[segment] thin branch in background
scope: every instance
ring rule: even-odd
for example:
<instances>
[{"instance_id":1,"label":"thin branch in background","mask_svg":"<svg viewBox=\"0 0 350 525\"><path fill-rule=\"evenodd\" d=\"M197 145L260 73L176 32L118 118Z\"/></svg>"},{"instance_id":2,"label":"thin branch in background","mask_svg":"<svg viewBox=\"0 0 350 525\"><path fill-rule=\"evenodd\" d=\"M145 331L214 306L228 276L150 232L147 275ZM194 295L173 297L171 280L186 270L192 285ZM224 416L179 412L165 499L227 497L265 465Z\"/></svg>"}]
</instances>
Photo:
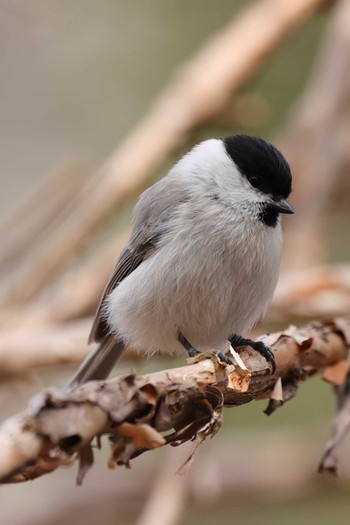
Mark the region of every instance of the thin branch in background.
<instances>
[{"instance_id":1,"label":"thin branch in background","mask_svg":"<svg viewBox=\"0 0 350 525\"><path fill-rule=\"evenodd\" d=\"M337 475L338 471L338 456L340 447L348 434L350 427L350 374L348 374L346 380L341 384L337 384L334 388L338 403L336 413L333 420L329 439L326 445L325 452L320 463L319 470L321 473L325 472Z\"/></svg>"},{"instance_id":2,"label":"thin branch in background","mask_svg":"<svg viewBox=\"0 0 350 525\"><path fill-rule=\"evenodd\" d=\"M349 71L350 67L350 3L346 0L339 0L335 4L315 66L309 81L296 107L292 109L292 114L279 141L280 146L292 166L293 174L293 189L292 199L298 212L288 224L284 255L285 260L289 267L299 268L312 265L322 260L327 252L328 244L325 235L325 226L328 216L326 212L337 187L343 183L344 175L344 168L349 157L349 135L348 112L350 93Z\"/></svg>"},{"instance_id":3,"label":"thin branch in background","mask_svg":"<svg viewBox=\"0 0 350 525\"><path fill-rule=\"evenodd\" d=\"M167 450L165 455L162 459L162 465L152 484L147 500L135 525L175 525L180 522L182 516L189 491L189 486L188 479L174 475L176 468L173 451Z\"/></svg>"},{"instance_id":4,"label":"thin branch in background","mask_svg":"<svg viewBox=\"0 0 350 525\"><path fill-rule=\"evenodd\" d=\"M161 167L167 157L185 143L190 132L222 111L236 90L262 67L270 53L319 7L329 2L325 0L295 0L291 3L278 0L262 0L248 6L181 68L156 101L144 119L113 153L110 158L97 174L70 203L70 210L52 235L42 240L26 257L16 271L10 275L4 301L26 302L31 299L50 283L60 270L65 262L80 250L86 240L106 219L119 204L142 190L156 171ZM233 53L233 49L239 49L240 53Z\"/></svg>"},{"instance_id":5,"label":"thin branch in background","mask_svg":"<svg viewBox=\"0 0 350 525\"><path fill-rule=\"evenodd\" d=\"M36 368L43 367L56 367L64 365L75 366L83 360L90 350L87 341L87 336L92 324L92 318L68 322L63 324L28 326L0 332L0 378L26 375ZM141 355L131 348L125 348L124 358L134 360Z\"/></svg>"},{"instance_id":6,"label":"thin branch in background","mask_svg":"<svg viewBox=\"0 0 350 525\"><path fill-rule=\"evenodd\" d=\"M166 370L142 376L126 375L103 381L92 381L71 390L46 390L37 395L32 401L26 411L6 421L0 429L0 477L5 481L18 482L34 478L54 470L59 466L79 459L78 483L80 483L93 462L92 440L95 436L99 442L102 435L108 434L111 444L110 466L128 465L133 458L147 451L168 444L175 445L193 440L193 450L182 470L191 464L196 447L220 429L223 406L238 406L254 399L270 398L267 413L271 414L276 408L296 394L299 382L322 370L327 375L329 370L340 363L347 363L333 378L334 383L341 384L345 379L349 366L348 353L350 338L350 318L339 318L327 323L315 323L301 329L291 328L282 332L263 337L264 342L274 349L277 367L276 374L272 377L263 358L248 347L242 349L242 357L248 370L241 368L234 359L235 365L225 366L214 359L203 359L198 363L180 368ZM275 383L280 381L282 397L276 404Z\"/></svg>"},{"instance_id":7,"label":"thin branch in background","mask_svg":"<svg viewBox=\"0 0 350 525\"><path fill-rule=\"evenodd\" d=\"M306 319L317 318L329 318L335 316L340 315L344 312L350 312L350 264L338 264L336 265L328 265L314 266L310 268L301 268L282 272L273 300L267 314L265 322L286 322L292 318Z\"/></svg>"},{"instance_id":8,"label":"thin branch in background","mask_svg":"<svg viewBox=\"0 0 350 525\"><path fill-rule=\"evenodd\" d=\"M87 319L65 324L63 328L60 324L53 326L47 325L35 327L19 330L16 326L13 330L1 331L0 336L0 376L21 375L37 367L48 366L57 366L65 364L75 364L82 361L88 352L87 335L91 326L91 319Z\"/></svg>"},{"instance_id":9,"label":"thin branch in background","mask_svg":"<svg viewBox=\"0 0 350 525\"><path fill-rule=\"evenodd\" d=\"M90 175L88 171L81 163L70 161L59 167L48 177L42 183L30 197L1 224L0 231L0 243L1 247L0 258L0 271L13 271L13 263L37 243L43 235L47 238L48 231L52 231L65 214L67 204L85 183Z\"/></svg>"},{"instance_id":10,"label":"thin branch in background","mask_svg":"<svg viewBox=\"0 0 350 525\"><path fill-rule=\"evenodd\" d=\"M50 286L45 289L43 294L38 296L32 303L30 312L40 317L43 322L53 323L74 320L94 314L102 292L107 282L118 256L125 244L130 234L129 228L122 233L107 240L96 249L85 259L68 270Z\"/></svg>"}]
</instances>

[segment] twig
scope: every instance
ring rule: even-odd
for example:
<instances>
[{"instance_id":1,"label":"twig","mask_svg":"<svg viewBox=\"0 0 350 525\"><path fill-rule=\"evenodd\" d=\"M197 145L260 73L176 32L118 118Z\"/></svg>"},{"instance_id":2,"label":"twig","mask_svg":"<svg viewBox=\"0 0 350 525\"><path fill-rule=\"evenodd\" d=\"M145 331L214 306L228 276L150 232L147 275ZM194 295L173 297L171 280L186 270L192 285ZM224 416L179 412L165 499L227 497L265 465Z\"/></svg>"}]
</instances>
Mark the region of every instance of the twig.
<instances>
[{"instance_id":1,"label":"twig","mask_svg":"<svg viewBox=\"0 0 350 525\"><path fill-rule=\"evenodd\" d=\"M162 466L158 475L155 479L146 503L135 525L176 525L179 521L183 512L186 499L189 489L189 485L186 479L178 476L173 476L176 469L173 458L172 451L168 450L166 458L162 458Z\"/></svg>"},{"instance_id":2,"label":"twig","mask_svg":"<svg viewBox=\"0 0 350 525\"><path fill-rule=\"evenodd\" d=\"M223 406L237 406L252 400L271 397L267 412L272 413L281 403L281 398L276 403L276 383L281 382L282 402L288 400L295 395L299 381L342 362L348 363L348 348L350 340L350 318L339 318L327 323L315 323L298 330L293 328L263 338L275 351L277 371L273 378L269 375L266 363L260 355L248 348L243 349L242 357L249 371L242 369L238 365L224 366L216 360L206 359L190 366L158 372L142 376L126 375L105 381L87 383L73 390L46 390L34 398L26 411L4 423L0 430L0 477L6 481L22 481L42 475L78 457L80 464L78 479L79 484L94 460L90 440L108 433L112 444L109 465L128 465L131 459L148 450L167 444L175 445L192 440L194 445L191 455L182 470L186 469L191 463L195 449L206 437L211 436L220 429ZM343 369L342 373L333 380L339 383L343 380L347 370Z\"/></svg>"},{"instance_id":3,"label":"twig","mask_svg":"<svg viewBox=\"0 0 350 525\"><path fill-rule=\"evenodd\" d=\"M92 325L92 317L62 324L48 325L39 323L38 327L24 327L0 332L0 376L22 375L37 367L41 367L65 365L75 365L83 360L90 349L87 342L88 335ZM125 356L135 358L136 352L126 348Z\"/></svg>"},{"instance_id":4,"label":"twig","mask_svg":"<svg viewBox=\"0 0 350 525\"><path fill-rule=\"evenodd\" d=\"M91 319L71 323L67 323L63 326L61 325L49 326L45 325L38 328L26 328L9 330L0 332L0 376L7 375L21 374L35 367L48 366L52 366L62 364L75 364L83 359L86 355L88 351L87 338L91 324Z\"/></svg>"},{"instance_id":5,"label":"twig","mask_svg":"<svg viewBox=\"0 0 350 525\"><path fill-rule=\"evenodd\" d=\"M350 312L350 264L338 264L336 265L328 265L314 266L310 268L303 268L282 272L273 300L266 317L266 322L277 321L281 321L285 322L289 319L293 318L302 318L306 320L311 318L330 317L340 315L344 312Z\"/></svg>"},{"instance_id":6,"label":"twig","mask_svg":"<svg viewBox=\"0 0 350 525\"><path fill-rule=\"evenodd\" d=\"M42 235L48 236L48 232L64 216L66 205L87 180L89 173L81 164L72 161L57 169L47 178L31 197L0 226L0 243L1 247L0 258L0 271L11 270L11 264L25 251L33 248L33 244L39 241Z\"/></svg>"},{"instance_id":7,"label":"twig","mask_svg":"<svg viewBox=\"0 0 350 525\"><path fill-rule=\"evenodd\" d=\"M326 472L334 475L338 475L338 453L341 445L348 433L350 428L350 374L348 374L346 381L341 384L334 387L338 404L335 416L334 415L329 439L326 445L324 454L320 463L319 470L321 473Z\"/></svg>"},{"instance_id":8,"label":"twig","mask_svg":"<svg viewBox=\"0 0 350 525\"><path fill-rule=\"evenodd\" d=\"M97 175L81 192L72 204L70 213L53 234L27 256L9 284L6 298L10 301L26 301L32 298L49 283L67 259L80 249L88 237L111 213L127 197L139 192L168 156L182 145L192 130L223 110L234 91L255 74L279 43L312 14L315 9L324 4L327 0L262 0L248 7L215 36L182 68L156 101L146 117L115 151Z\"/></svg>"},{"instance_id":9,"label":"twig","mask_svg":"<svg viewBox=\"0 0 350 525\"><path fill-rule=\"evenodd\" d=\"M285 259L289 266L297 268L310 266L323 259L328 247L324 233L328 207L332 196L344 177L344 168L348 159L349 141L347 109L349 104L350 92L349 72L350 64L350 3L346 0L339 0L335 5L319 55L306 88L292 113L280 142L281 147L293 168L293 192L292 199L296 205L297 213L287 225Z\"/></svg>"},{"instance_id":10,"label":"twig","mask_svg":"<svg viewBox=\"0 0 350 525\"><path fill-rule=\"evenodd\" d=\"M130 234L129 229L103 243L88 257L71 268L67 271L50 286L45 289L43 294L36 299L32 304L31 309L37 311L40 315L42 320L50 323L68 321L88 316L94 314L102 292L108 280L119 254L127 240Z\"/></svg>"}]
</instances>

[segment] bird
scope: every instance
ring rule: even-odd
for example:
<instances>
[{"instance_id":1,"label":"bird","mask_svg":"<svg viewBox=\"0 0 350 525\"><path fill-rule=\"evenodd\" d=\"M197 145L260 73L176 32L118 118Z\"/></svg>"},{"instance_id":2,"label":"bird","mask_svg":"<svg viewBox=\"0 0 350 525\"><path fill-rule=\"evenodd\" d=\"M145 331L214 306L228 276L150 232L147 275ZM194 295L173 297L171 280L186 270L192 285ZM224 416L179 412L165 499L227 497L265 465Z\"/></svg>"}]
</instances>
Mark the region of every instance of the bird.
<instances>
[{"instance_id":1,"label":"bird","mask_svg":"<svg viewBox=\"0 0 350 525\"><path fill-rule=\"evenodd\" d=\"M221 138L210 138L196 145L171 168L167 175L142 193L134 208L132 232L118 258L113 272L101 298L88 341L99 345L85 359L70 382L72 387L90 380L106 379L127 345L148 355L158 352L169 356L184 348L189 356L193 357L213 348L225 362L232 363L225 353L228 344L235 348L248 345L263 356L269 364L271 373L275 373L275 359L272 350L262 342L250 339L245 336L264 315L271 300L278 280L282 250L281 214L291 214L295 212L287 200L292 190L292 177L289 164L277 147L260 137L237 134Z\"/></svg>"}]
</instances>

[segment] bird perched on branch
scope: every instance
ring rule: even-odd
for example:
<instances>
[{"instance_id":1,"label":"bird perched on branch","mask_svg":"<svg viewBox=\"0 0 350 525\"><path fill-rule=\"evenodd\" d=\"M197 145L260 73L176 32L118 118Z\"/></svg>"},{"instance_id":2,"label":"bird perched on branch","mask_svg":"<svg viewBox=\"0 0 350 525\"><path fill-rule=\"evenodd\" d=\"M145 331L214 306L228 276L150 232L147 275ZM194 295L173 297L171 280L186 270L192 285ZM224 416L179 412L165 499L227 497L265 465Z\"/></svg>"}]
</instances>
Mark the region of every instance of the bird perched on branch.
<instances>
[{"instance_id":1,"label":"bird perched on branch","mask_svg":"<svg viewBox=\"0 0 350 525\"><path fill-rule=\"evenodd\" d=\"M231 362L222 352L228 340L234 348L247 344L265 357L274 373L275 363L273 352L263 342L246 339L245 335L264 314L271 299L278 279L282 247L280 215L293 213L293 209L286 199L291 191L291 173L288 163L276 147L260 138L244 135L235 135L220 139L211 139L200 143L175 164L166 176L143 193L134 208L132 233L117 261L115 268L103 294L88 341L98 343L98 347L86 358L72 380L71 386L92 379L106 378L127 345L148 352L173 353L182 347L192 356L214 347L224 361Z\"/></svg>"}]
</instances>

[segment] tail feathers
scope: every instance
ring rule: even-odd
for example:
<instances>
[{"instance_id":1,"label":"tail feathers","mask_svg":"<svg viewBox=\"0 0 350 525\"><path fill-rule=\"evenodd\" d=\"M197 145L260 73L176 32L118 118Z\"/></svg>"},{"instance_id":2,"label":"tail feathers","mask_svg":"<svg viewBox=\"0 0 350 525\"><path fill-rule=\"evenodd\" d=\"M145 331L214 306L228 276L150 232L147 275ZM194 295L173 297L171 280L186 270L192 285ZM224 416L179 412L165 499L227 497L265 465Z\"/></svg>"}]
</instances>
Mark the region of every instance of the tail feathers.
<instances>
[{"instance_id":1,"label":"tail feathers","mask_svg":"<svg viewBox=\"0 0 350 525\"><path fill-rule=\"evenodd\" d=\"M119 359L126 346L114 336L110 335L103 340L101 342L98 347L87 356L69 383L68 387L74 387L91 380L99 380L104 379L108 376L117 360Z\"/></svg>"}]
</instances>

